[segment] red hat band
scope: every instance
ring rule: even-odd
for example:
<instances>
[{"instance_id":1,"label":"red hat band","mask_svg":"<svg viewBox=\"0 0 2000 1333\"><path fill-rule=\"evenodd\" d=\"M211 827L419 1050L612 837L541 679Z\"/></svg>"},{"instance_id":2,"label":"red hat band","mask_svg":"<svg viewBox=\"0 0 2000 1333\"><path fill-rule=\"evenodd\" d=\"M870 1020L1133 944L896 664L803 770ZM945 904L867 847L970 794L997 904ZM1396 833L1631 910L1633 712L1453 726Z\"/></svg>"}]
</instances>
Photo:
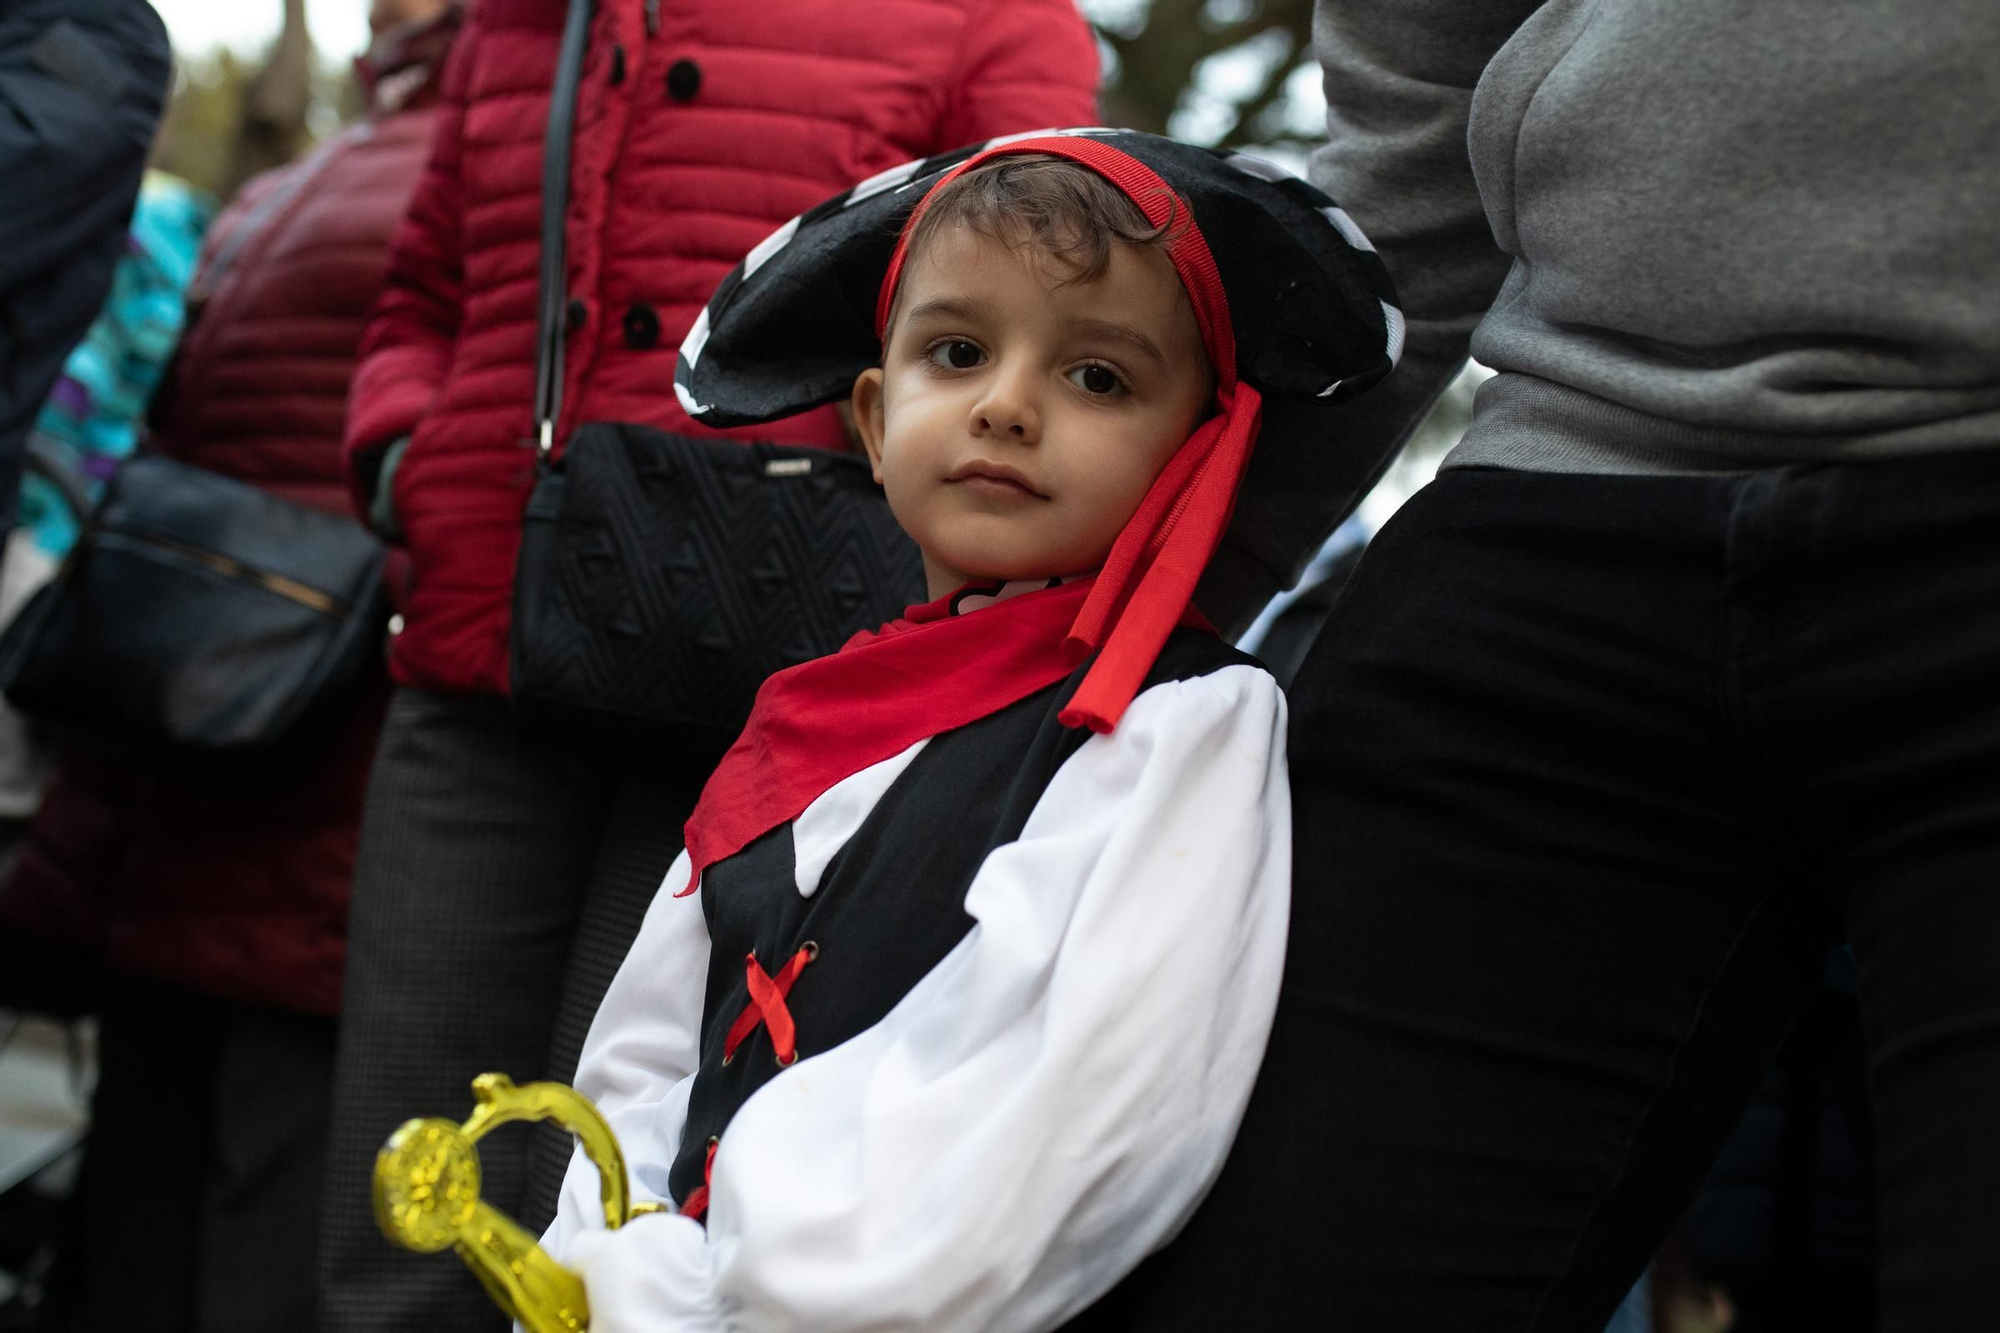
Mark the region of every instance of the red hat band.
<instances>
[{"instance_id":1,"label":"red hat band","mask_svg":"<svg viewBox=\"0 0 2000 1333\"><path fill-rule=\"evenodd\" d=\"M1080 136L1050 135L1013 140L977 154L941 176L907 218L882 283L876 314L877 334L886 340L889 319L913 231L939 189L964 173L1003 155L1037 154L1063 158L1085 166L1118 187L1142 212L1152 226L1159 228L1180 224L1167 252L1187 291L1221 390L1233 388L1236 382L1235 344L1228 306L1215 261L1204 236L1178 201L1178 193L1147 164L1099 140Z\"/></svg>"},{"instance_id":2,"label":"red hat band","mask_svg":"<svg viewBox=\"0 0 2000 1333\"><path fill-rule=\"evenodd\" d=\"M877 331L884 339L913 229L938 189L964 172L1002 155L1035 153L1064 158L1096 172L1126 194L1155 227L1178 226L1166 250L1186 290L1217 379L1218 415L1201 424L1169 461L1117 538L1064 645L1075 661L1099 654L1060 719L1064 725L1108 733L1115 727L1189 603L1196 583L1227 526L1261 414L1261 395L1237 379L1234 336L1226 296L1208 244L1172 187L1149 166L1102 141L1082 136L1052 135L1014 140L979 153L941 177L907 219L884 278L877 305Z\"/></svg>"}]
</instances>

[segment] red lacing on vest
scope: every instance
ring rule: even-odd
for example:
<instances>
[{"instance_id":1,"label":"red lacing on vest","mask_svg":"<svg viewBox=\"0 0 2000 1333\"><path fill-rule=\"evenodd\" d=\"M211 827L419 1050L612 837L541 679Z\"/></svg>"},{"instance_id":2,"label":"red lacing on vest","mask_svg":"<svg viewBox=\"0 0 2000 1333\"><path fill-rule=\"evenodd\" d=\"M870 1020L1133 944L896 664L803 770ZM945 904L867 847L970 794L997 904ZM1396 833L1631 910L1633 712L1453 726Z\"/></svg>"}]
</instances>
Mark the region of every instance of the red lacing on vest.
<instances>
[{"instance_id":1,"label":"red lacing on vest","mask_svg":"<svg viewBox=\"0 0 2000 1333\"><path fill-rule=\"evenodd\" d=\"M720 1141L712 1136L708 1141L705 1155L703 1184L691 1192L680 1208L680 1214L693 1220L700 1221L704 1218L709 1202L714 1160Z\"/></svg>"},{"instance_id":2,"label":"red lacing on vest","mask_svg":"<svg viewBox=\"0 0 2000 1333\"><path fill-rule=\"evenodd\" d=\"M786 1002L790 990L805 966L818 956L817 945L809 941L800 948L774 976L766 973L753 950L746 959L746 981L749 993L748 1004L732 1025L725 1039L723 1065L730 1063L738 1047L761 1024L769 1030L778 1064L788 1066L797 1060L795 1024Z\"/></svg>"}]
</instances>

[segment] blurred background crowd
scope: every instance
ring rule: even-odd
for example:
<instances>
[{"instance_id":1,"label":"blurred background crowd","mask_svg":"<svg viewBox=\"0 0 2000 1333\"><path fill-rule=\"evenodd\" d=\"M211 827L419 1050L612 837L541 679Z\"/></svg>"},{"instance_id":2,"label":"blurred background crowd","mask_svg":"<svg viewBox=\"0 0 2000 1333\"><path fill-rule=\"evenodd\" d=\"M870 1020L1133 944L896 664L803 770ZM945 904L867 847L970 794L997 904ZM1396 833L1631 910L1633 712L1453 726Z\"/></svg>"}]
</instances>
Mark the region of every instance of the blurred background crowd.
<instances>
[{"instance_id":1,"label":"blurred background crowd","mask_svg":"<svg viewBox=\"0 0 2000 1333\"><path fill-rule=\"evenodd\" d=\"M299 1293L292 1315L311 1318L313 1217L327 1129L347 897L364 779L388 686L363 688L349 728L306 785L256 798L181 790L112 753L61 746L17 713L0 718L0 1329L252 1328L226 1304L243 1271L268 1271ZM154 0L173 45L172 80L107 294L31 416L18 509L0 578L0 615L13 615L72 551L107 480L136 452L156 453L249 480L292 502L347 508L340 448L349 379L395 231L425 160L444 59L465 17L457 0ZM1677 1237L1619 1317L1625 1333L1860 1328L1872 1303L1873 1227L1850 965L1832 954L1826 989ZM1102 121L1252 151L1299 171L1326 126L1319 67L1311 59L1312 0L1080 0L1097 43ZM1298 589L1275 600L1244 639L1286 677L1370 535L1428 476L1468 422L1476 365L1453 386L1359 512L1333 535ZM181 1201L196 1196L216 1236L197 1246Z\"/></svg>"}]
</instances>

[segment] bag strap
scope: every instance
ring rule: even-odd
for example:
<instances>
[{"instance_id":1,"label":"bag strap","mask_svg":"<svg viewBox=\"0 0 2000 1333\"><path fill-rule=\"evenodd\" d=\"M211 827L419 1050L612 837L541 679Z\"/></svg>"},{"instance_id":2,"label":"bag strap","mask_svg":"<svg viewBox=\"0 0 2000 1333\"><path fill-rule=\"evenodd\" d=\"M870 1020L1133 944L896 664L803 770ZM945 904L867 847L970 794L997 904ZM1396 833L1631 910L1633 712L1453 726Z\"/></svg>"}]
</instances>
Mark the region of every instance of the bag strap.
<instances>
[{"instance_id":1,"label":"bag strap","mask_svg":"<svg viewBox=\"0 0 2000 1333\"><path fill-rule=\"evenodd\" d=\"M546 463L553 452L555 423L560 415L565 352L567 281L565 231L569 197L569 174L577 102L592 10L592 0L570 0L557 65L544 144L541 215L534 443L539 461Z\"/></svg>"}]
</instances>

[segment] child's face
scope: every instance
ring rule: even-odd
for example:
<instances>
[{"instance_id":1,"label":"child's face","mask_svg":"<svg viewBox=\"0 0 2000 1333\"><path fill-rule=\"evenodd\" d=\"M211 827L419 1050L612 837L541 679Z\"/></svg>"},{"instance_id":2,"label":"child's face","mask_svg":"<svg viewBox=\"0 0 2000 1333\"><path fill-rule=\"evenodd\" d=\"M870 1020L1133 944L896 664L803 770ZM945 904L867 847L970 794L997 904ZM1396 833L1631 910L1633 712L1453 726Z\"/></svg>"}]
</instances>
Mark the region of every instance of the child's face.
<instances>
[{"instance_id":1,"label":"child's face","mask_svg":"<svg viewBox=\"0 0 2000 1333\"><path fill-rule=\"evenodd\" d=\"M1091 282L1064 283L1062 266L1031 246L1015 247L964 225L936 233L906 269L880 369L865 372L852 392L856 425L895 515L923 551L931 596L938 597L969 581L1070 575L1095 569L1163 466L1196 426L1212 398L1212 377L1189 302L1170 261L1156 248L1116 244L1107 271Z\"/></svg>"}]
</instances>

